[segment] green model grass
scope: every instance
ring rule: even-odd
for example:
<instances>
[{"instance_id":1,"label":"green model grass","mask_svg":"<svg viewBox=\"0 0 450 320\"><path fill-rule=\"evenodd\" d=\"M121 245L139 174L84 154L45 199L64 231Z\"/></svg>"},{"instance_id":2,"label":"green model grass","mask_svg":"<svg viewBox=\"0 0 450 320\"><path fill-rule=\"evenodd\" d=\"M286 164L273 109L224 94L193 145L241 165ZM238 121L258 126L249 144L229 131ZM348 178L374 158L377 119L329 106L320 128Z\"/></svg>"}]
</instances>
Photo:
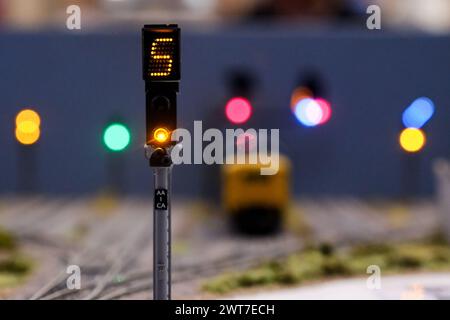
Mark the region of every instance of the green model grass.
<instances>
[{"instance_id":1,"label":"green model grass","mask_svg":"<svg viewBox=\"0 0 450 320\"><path fill-rule=\"evenodd\" d=\"M436 241L423 243L386 245L382 244L374 244L354 247L350 249L335 250L329 245L323 245L318 248L307 249L281 260L267 262L258 267L240 272L226 273L204 283L203 289L208 292L218 294L228 293L237 289L273 285L287 285L300 284L305 282L343 276L358 276L367 275L366 271L368 266L373 265L379 266L384 274L389 274L407 271L435 271L450 270L450 246Z\"/></svg>"},{"instance_id":2,"label":"green model grass","mask_svg":"<svg viewBox=\"0 0 450 320\"><path fill-rule=\"evenodd\" d=\"M0 229L0 289L9 288L13 287L21 283L24 278L31 270L31 261L18 251L18 246L14 237L8 232Z\"/></svg>"}]
</instances>

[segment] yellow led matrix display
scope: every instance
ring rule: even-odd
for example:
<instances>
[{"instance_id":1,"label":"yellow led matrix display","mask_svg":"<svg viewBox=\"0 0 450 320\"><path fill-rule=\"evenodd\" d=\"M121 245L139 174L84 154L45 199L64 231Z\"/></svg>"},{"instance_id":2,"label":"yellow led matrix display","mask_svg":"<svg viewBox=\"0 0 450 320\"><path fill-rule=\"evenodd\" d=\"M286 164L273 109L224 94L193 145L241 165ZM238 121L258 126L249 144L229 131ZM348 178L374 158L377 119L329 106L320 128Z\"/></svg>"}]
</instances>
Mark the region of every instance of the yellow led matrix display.
<instances>
[{"instance_id":1,"label":"yellow led matrix display","mask_svg":"<svg viewBox=\"0 0 450 320\"><path fill-rule=\"evenodd\" d=\"M154 40L151 47L150 60L149 70L150 72L150 76L155 77L160 76L165 77L170 75L172 71L173 61L174 43L174 39L169 37L161 37Z\"/></svg>"},{"instance_id":2,"label":"yellow led matrix display","mask_svg":"<svg viewBox=\"0 0 450 320\"><path fill-rule=\"evenodd\" d=\"M180 63L179 42L179 28L175 25L147 25L142 29L143 43L143 60L144 80L157 81L178 81L180 78L180 72L179 67Z\"/></svg>"}]
</instances>

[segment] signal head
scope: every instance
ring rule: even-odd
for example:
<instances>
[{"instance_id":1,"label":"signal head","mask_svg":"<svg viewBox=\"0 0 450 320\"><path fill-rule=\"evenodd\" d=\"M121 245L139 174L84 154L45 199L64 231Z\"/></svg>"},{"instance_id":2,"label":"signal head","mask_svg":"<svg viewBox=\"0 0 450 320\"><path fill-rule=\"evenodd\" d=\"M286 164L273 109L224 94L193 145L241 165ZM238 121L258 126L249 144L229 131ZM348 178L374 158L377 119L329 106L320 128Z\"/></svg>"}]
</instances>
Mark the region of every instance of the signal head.
<instances>
[{"instance_id":1,"label":"signal head","mask_svg":"<svg viewBox=\"0 0 450 320\"><path fill-rule=\"evenodd\" d=\"M170 25L145 25L142 30L143 70L143 79L146 81L180 81L180 30L177 25L172 24Z\"/></svg>"}]
</instances>

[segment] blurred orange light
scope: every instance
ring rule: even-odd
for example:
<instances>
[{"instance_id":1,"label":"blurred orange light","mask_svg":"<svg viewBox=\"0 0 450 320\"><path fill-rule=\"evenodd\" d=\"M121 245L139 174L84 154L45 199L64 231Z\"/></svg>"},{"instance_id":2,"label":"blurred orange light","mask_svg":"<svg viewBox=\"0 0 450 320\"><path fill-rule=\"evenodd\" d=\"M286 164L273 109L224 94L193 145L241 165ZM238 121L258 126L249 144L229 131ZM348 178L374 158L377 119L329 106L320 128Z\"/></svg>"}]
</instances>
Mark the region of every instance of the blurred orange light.
<instances>
[{"instance_id":1,"label":"blurred orange light","mask_svg":"<svg viewBox=\"0 0 450 320\"><path fill-rule=\"evenodd\" d=\"M297 87L293 92L291 96L291 107L292 111L295 111L295 108L298 102L303 99L308 98L312 98L313 94L312 94L311 90L305 87Z\"/></svg>"},{"instance_id":2,"label":"blurred orange light","mask_svg":"<svg viewBox=\"0 0 450 320\"><path fill-rule=\"evenodd\" d=\"M426 137L423 131L419 129L413 128L406 128L401 132L399 140L401 146L405 151L413 153L416 152L420 151L424 146L426 142Z\"/></svg>"}]
</instances>

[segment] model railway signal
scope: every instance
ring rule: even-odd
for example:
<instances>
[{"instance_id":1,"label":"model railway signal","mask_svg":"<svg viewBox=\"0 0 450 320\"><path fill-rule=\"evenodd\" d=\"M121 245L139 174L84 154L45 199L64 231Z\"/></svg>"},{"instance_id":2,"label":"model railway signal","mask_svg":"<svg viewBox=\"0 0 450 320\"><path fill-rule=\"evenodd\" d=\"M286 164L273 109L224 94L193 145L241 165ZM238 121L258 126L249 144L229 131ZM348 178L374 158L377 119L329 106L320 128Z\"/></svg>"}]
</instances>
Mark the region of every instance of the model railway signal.
<instances>
[{"instance_id":1,"label":"model railway signal","mask_svg":"<svg viewBox=\"0 0 450 320\"><path fill-rule=\"evenodd\" d=\"M169 138L171 134L176 128L177 124L176 111L176 96L179 90L180 70L180 29L175 25L146 25L142 30L142 34L143 78L146 84L146 120L147 134L146 143L153 147L169 147L172 143ZM163 139L162 131L169 133L168 137Z\"/></svg>"},{"instance_id":2,"label":"model railway signal","mask_svg":"<svg viewBox=\"0 0 450 320\"><path fill-rule=\"evenodd\" d=\"M177 25L145 25L142 32L143 79L145 80L146 102L146 144L151 167L154 169L154 195L153 252L154 256L153 267L153 299L158 300L166 300L171 298L170 267L171 242L170 225L170 214L171 204L170 191L172 162L170 156L170 148L175 144L171 140L171 134L177 127L177 111L176 100L179 89L180 71L180 30Z\"/></svg>"},{"instance_id":3,"label":"model railway signal","mask_svg":"<svg viewBox=\"0 0 450 320\"><path fill-rule=\"evenodd\" d=\"M332 111L330 104L327 100L323 98L324 94L324 87L321 80L315 73L310 73L300 79L296 88L293 90L290 103L291 109L298 121L303 125L307 127L313 127L324 124L330 120Z\"/></svg>"},{"instance_id":4,"label":"model railway signal","mask_svg":"<svg viewBox=\"0 0 450 320\"><path fill-rule=\"evenodd\" d=\"M126 160L124 152L127 149L131 142L131 135L130 130L124 122L120 121L121 117L113 117L114 120L109 122L104 128L102 135L102 140L106 151L105 158L106 180L106 191L108 196L118 197L125 191L126 179Z\"/></svg>"},{"instance_id":5,"label":"model railway signal","mask_svg":"<svg viewBox=\"0 0 450 320\"><path fill-rule=\"evenodd\" d=\"M408 153L416 153L422 150L426 143L426 134L423 128L432 117L435 111L435 106L431 99L424 97L419 97L402 112L402 121L405 128L401 132L399 138L399 143L402 149Z\"/></svg>"},{"instance_id":6,"label":"model railway signal","mask_svg":"<svg viewBox=\"0 0 450 320\"><path fill-rule=\"evenodd\" d=\"M230 123L237 125L243 125L251 118L253 111L251 100L254 89L254 78L251 73L240 70L233 70L228 76L228 86L232 97L225 103L225 116Z\"/></svg>"},{"instance_id":7,"label":"model railway signal","mask_svg":"<svg viewBox=\"0 0 450 320\"><path fill-rule=\"evenodd\" d=\"M18 192L25 193L31 193L36 192L37 188L37 142L39 141L41 134L41 119L38 113L31 109L22 109L17 115L15 119L15 137L18 143L17 148L17 186Z\"/></svg>"},{"instance_id":8,"label":"model railway signal","mask_svg":"<svg viewBox=\"0 0 450 320\"><path fill-rule=\"evenodd\" d=\"M405 198L408 198L420 191L421 181L421 177L422 157L421 153L424 149L427 143L426 125L433 116L435 111L435 106L432 100L426 97L419 97L412 102L402 113L402 122L405 128L400 132L398 141L401 148L404 151L402 155L402 190Z\"/></svg>"}]
</instances>

